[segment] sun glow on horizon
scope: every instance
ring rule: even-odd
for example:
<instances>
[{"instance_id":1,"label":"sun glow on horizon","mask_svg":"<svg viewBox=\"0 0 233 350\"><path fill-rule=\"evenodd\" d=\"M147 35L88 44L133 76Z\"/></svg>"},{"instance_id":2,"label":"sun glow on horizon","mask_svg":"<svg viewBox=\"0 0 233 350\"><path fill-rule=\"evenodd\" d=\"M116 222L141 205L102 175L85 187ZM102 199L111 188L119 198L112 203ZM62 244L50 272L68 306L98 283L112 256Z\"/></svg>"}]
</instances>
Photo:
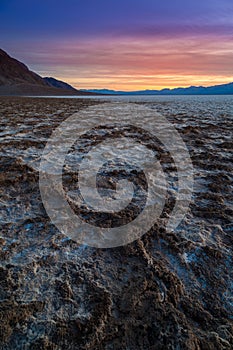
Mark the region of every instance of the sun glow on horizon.
<instances>
[{"instance_id":1,"label":"sun glow on horizon","mask_svg":"<svg viewBox=\"0 0 233 350\"><path fill-rule=\"evenodd\" d=\"M125 91L148 90L156 90L180 88L180 87L185 88L192 86L203 86L205 87L230 83L233 81L233 77L202 77L193 77L191 76L181 77L179 81L178 76L174 77L168 77L164 79L163 75L158 81L158 76L150 83L148 78L144 79L142 82L138 81L130 83L126 82L122 84L122 77L115 77L113 82L106 80L106 82L97 79L93 80L85 79L79 79L78 83L76 79L68 79L62 76L56 78L60 80L65 81L74 87L78 89L88 89L86 90L95 89L100 89L121 90ZM153 81L158 82L154 85ZM166 79L167 83L163 83Z\"/></svg>"},{"instance_id":2,"label":"sun glow on horizon","mask_svg":"<svg viewBox=\"0 0 233 350\"><path fill-rule=\"evenodd\" d=\"M211 40L210 36L187 36L183 37L166 38L162 37L150 37L134 39L126 38L109 38L82 40L73 40L69 42L54 42L50 47L44 46L38 48L39 52L35 52L27 59L34 63L29 66L43 76L53 76L58 79L65 81L78 89L109 89L130 91L134 90L157 89L196 86L209 86L232 82L233 63L232 59L233 43L228 37L222 36L216 37ZM40 64L39 70L37 64Z\"/></svg>"}]
</instances>

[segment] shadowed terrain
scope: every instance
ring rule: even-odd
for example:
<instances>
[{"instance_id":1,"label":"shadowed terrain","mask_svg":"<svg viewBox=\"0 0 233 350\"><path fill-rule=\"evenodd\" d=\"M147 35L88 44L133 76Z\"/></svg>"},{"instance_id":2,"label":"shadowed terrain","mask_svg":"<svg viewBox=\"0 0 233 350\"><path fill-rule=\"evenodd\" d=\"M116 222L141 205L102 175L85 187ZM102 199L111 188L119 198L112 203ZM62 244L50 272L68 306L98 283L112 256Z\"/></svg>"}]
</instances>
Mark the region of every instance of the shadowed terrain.
<instances>
[{"instance_id":1,"label":"shadowed terrain","mask_svg":"<svg viewBox=\"0 0 233 350\"><path fill-rule=\"evenodd\" d=\"M4 51L0 49L0 95L31 95L29 96L38 95L46 96L85 95L93 95L92 93L80 91L63 82L57 80L53 78L42 78L37 74L29 70L26 65L11 57Z\"/></svg>"}]
</instances>

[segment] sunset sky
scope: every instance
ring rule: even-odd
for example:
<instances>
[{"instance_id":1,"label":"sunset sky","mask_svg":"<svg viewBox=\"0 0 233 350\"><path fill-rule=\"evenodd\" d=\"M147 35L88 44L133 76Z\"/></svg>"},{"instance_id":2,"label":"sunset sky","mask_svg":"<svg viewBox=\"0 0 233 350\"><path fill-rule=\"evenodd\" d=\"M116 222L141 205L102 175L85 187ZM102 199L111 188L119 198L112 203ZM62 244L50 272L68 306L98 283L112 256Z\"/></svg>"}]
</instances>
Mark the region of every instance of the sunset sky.
<instances>
[{"instance_id":1,"label":"sunset sky","mask_svg":"<svg viewBox=\"0 0 233 350\"><path fill-rule=\"evenodd\" d=\"M177 0L173 1L169 0L83 0L0 0L0 47L8 52L12 56L24 62L31 69L43 76L52 76L65 81L78 88L84 89L93 88L105 88L121 90L158 89L166 87L172 87L196 85L211 85L233 82L233 0Z\"/></svg>"}]
</instances>

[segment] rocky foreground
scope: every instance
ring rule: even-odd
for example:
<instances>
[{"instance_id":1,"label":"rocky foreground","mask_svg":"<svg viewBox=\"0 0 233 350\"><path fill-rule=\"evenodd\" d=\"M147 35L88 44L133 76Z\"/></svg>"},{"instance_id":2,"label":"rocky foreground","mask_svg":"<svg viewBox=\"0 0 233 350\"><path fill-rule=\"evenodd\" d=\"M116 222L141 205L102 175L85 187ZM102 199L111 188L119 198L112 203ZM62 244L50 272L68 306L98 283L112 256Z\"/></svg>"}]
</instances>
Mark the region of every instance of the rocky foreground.
<instances>
[{"instance_id":1,"label":"rocky foreground","mask_svg":"<svg viewBox=\"0 0 233 350\"><path fill-rule=\"evenodd\" d=\"M192 203L185 219L174 234L165 230L165 221L172 205L169 201L161 218L153 228L139 240L126 246L110 249L96 249L79 245L60 233L51 222L43 208L38 185L38 169L41 153L53 129L74 112L100 102L92 100L9 98L0 98L0 114L1 118L0 141L1 224L0 241L0 349L8 350L19 349L71 350L75 349L112 350L206 349L233 349L232 242L231 172L232 168L231 155L232 102L230 98L208 103L197 101L191 103L155 102L146 104L166 116L179 131L189 150L195 171L195 184ZM169 162L164 154L163 163Z\"/></svg>"}]
</instances>

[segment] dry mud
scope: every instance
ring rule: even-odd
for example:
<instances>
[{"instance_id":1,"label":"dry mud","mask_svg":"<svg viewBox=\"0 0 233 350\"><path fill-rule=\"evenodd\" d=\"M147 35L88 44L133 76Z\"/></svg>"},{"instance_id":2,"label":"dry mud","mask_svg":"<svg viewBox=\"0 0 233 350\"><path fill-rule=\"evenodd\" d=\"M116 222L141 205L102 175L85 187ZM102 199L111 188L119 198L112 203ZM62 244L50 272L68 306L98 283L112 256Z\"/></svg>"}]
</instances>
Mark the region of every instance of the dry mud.
<instances>
[{"instance_id":1,"label":"dry mud","mask_svg":"<svg viewBox=\"0 0 233 350\"><path fill-rule=\"evenodd\" d=\"M19 349L116 350L203 349L233 349L232 250L231 162L233 102L231 98L207 102L196 99L179 102L172 101L147 103L149 107L163 114L177 129L188 147L194 167L195 183L192 203L186 217L174 233L165 231L165 222L173 203L168 199L162 217L152 229L139 240L126 246L112 249L96 249L79 245L57 231L46 214L41 201L38 182L38 164L47 139L58 124L74 112L100 102L92 100L9 98L0 98L1 125L0 134L0 158L1 220L0 245L0 349L9 350ZM170 159L164 153L160 158L169 171ZM64 185L71 181L67 172Z\"/></svg>"}]
</instances>

